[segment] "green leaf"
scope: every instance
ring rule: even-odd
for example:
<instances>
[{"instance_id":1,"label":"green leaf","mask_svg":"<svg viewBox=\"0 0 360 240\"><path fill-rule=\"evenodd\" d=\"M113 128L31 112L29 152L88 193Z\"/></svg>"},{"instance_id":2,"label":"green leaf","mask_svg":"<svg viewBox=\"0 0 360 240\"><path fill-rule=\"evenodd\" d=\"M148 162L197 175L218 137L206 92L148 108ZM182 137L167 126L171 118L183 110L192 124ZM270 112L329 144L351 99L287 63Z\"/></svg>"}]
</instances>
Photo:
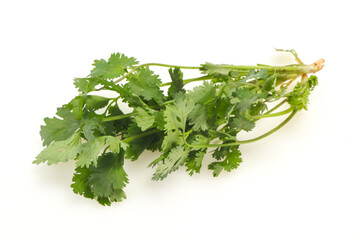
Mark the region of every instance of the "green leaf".
<instances>
[{"instance_id":1,"label":"green leaf","mask_svg":"<svg viewBox=\"0 0 360 240\"><path fill-rule=\"evenodd\" d=\"M163 155L160 156L153 161L147 166L153 168L154 168L158 163L164 160L165 156Z\"/></svg>"},{"instance_id":2,"label":"green leaf","mask_svg":"<svg viewBox=\"0 0 360 240\"><path fill-rule=\"evenodd\" d=\"M155 111L151 112L138 107L138 108L135 109L136 115L134 118L137 125L137 126L141 128L141 131L144 131L150 128L154 125L155 121L155 114L154 116Z\"/></svg>"},{"instance_id":3,"label":"green leaf","mask_svg":"<svg viewBox=\"0 0 360 240\"><path fill-rule=\"evenodd\" d=\"M157 151L161 151L161 148L162 142L164 138L164 132L156 132L158 133L153 133L152 136L151 140L147 146L146 145L146 150L149 150L153 152Z\"/></svg>"},{"instance_id":4,"label":"green leaf","mask_svg":"<svg viewBox=\"0 0 360 240\"><path fill-rule=\"evenodd\" d=\"M136 94L132 92L132 90L129 85L130 84L126 84L122 86L121 91L119 91L122 101L128 103L128 106L133 108L140 107L148 107L145 103L146 101L142 98Z\"/></svg>"},{"instance_id":5,"label":"green leaf","mask_svg":"<svg viewBox=\"0 0 360 240\"><path fill-rule=\"evenodd\" d=\"M168 90L168 93L169 99L173 99L176 93L180 92L185 93L185 91L183 88L183 74L180 69L180 68L177 67L173 69L171 68L169 69L169 73L171 77L172 82Z\"/></svg>"},{"instance_id":6,"label":"green leaf","mask_svg":"<svg viewBox=\"0 0 360 240\"><path fill-rule=\"evenodd\" d=\"M201 70L203 74L212 75L217 74L224 75L228 75L231 69L226 66L232 66L230 65L218 64L214 64L207 62L205 64L201 64L201 66L200 70Z\"/></svg>"},{"instance_id":7,"label":"green leaf","mask_svg":"<svg viewBox=\"0 0 360 240\"><path fill-rule=\"evenodd\" d=\"M93 78L90 77L86 78L75 78L74 80L74 84L77 89L78 87L78 91L82 93L87 93L91 92L95 90L97 85L99 85L101 81L99 78Z\"/></svg>"},{"instance_id":8,"label":"green leaf","mask_svg":"<svg viewBox=\"0 0 360 240\"><path fill-rule=\"evenodd\" d=\"M87 95L85 98L85 102L86 106L85 107L90 110L94 110L94 111L102 108L106 106L110 100L109 98L93 95Z\"/></svg>"},{"instance_id":9,"label":"green leaf","mask_svg":"<svg viewBox=\"0 0 360 240\"><path fill-rule=\"evenodd\" d=\"M303 85L299 82L294 88L292 92L290 92L288 99L288 104L289 102L290 106L297 110L299 110L303 109L307 110L307 107L309 100L308 98L310 93L309 89L307 87L301 86Z\"/></svg>"},{"instance_id":10,"label":"green leaf","mask_svg":"<svg viewBox=\"0 0 360 240\"><path fill-rule=\"evenodd\" d=\"M106 153L99 158L99 163L98 167L83 168L79 167L75 168L75 173L72 180L74 182L71 186L74 192L85 197L95 199L101 204L110 206L112 202L117 202L121 201L126 198L125 194L123 189L128 182L127 174L125 172L123 168L123 153L116 154L112 153Z\"/></svg>"},{"instance_id":11,"label":"green leaf","mask_svg":"<svg viewBox=\"0 0 360 240\"><path fill-rule=\"evenodd\" d=\"M132 94L135 94L142 97L146 100L152 100L152 99L156 102L160 104L164 101L165 96L163 94L162 90L160 90L159 85L161 84L161 80L160 80L158 75L155 75L152 71L147 68L141 68L130 76L128 80L129 82L124 86L128 86Z\"/></svg>"},{"instance_id":12,"label":"green leaf","mask_svg":"<svg viewBox=\"0 0 360 240\"><path fill-rule=\"evenodd\" d=\"M195 149L202 149L207 148L202 146L208 145L211 139L210 139L203 135L196 135L194 138L194 139L191 143Z\"/></svg>"},{"instance_id":13,"label":"green leaf","mask_svg":"<svg viewBox=\"0 0 360 240\"><path fill-rule=\"evenodd\" d=\"M117 84L112 80L106 80L103 79L99 80L99 81L101 85L102 85L104 90L107 90L114 91L122 95L123 95L127 92L124 88L124 87L118 84Z\"/></svg>"},{"instance_id":14,"label":"green leaf","mask_svg":"<svg viewBox=\"0 0 360 240\"><path fill-rule=\"evenodd\" d=\"M248 112L249 115L254 116L259 115L264 112L267 108L267 105L263 102L259 102L257 103L252 105Z\"/></svg>"},{"instance_id":15,"label":"green leaf","mask_svg":"<svg viewBox=\"0 0 360 240\"><path fill-rule=\"evenodd\" d=\"M126 150L126 157L127 159L131 159L133 161L137 160L138 158L145 149L152 144L155 139L156 141L156 134L152 134L152 135L145 136L141 138L136 139L132 141L131 142ZM143 133L139 127L134 123L131 123L128 128L127 132L124 137L126 138L134 136Z\"/></svg>"},{"instance_id":16,"label":"green leaf","mask_svg":"<svg viewBox=\"0 0 360 240\"><path fill-rule=\"evenodd\" d=\"M102 122L99 118L90 116L86 118L83 118L81 121L81 128L84 135L87 140L90 141L94 140L97 136L107 133L105 131L104 122Z\"/></svg>"},{"instance_id":17,"label":"green leaf","mask_svg":"<svg viewBox=\"0 0 360 240\"><path fill-rule=\"evenodd\" d=\"M273 75L267 78L266 79L262 87L262 90L267 91L273 91L275 89L276 85L275 86L276 82L276 77L277 76Z\"/></svg>"},{"instance_id":18,"label":"green leaf","mask_svg":"<svg viewBox=\"0 0 360 240\"><path fill-rule=\"evenodd\" d=\"M255 122L248 119L242 116L238 116L236 117L231 119L230 124L231 127L244 130L247 131L251 131L255 126Z\"/></svg>"},{"instance_id":19,"label":"green leaf","mask_svg":"<svg viewBox=\"0 0 360 240\"><path fill-rule=\"evenodd\" d=\"M65 162L69 160L75 159L80 152L81 140L80 133L76 131L69 139L61 141L57 141L53 142L48 146L40 152L40 153L33 162L34 163L38 164L47 162L48 165L55 164L59 162Z\"/></svg>"},{"instance_id":20,"label":"green leaf","mask_svg":"<svg viewBox=\"0 0 360 240\"><path fill-rule=\"evenodd\" d=\"M107 134L112 135L118 135L118 133L127 129L128 129L130 122L131 124L131 119L129 118L126 118L117 120L113 121L110 121L103 123L103 127L104 126L107 133ZM124 115L124 114L120 109L117 103L116 104L108 107L107 113L106 117L110 117Z\"/></svg>"},{"instance_id":21,"label":"green leaf","mask_svg":"<svg viewBox=\"0 0 360 240\"><path fill-rule=\"evenodd\" d=\"M249 71L249 73L245 76L244 80L248 80L252 79L256 80L263 79L267 79L271 76L270 75L266 69L257 70L253 70L253 69Z\"/></svg>"},{"instance_id":22,"label":"green leaf","mask_svg":"<svg viewBox=\"0 0 360 240\"><path fill-rule=\"evenodd\" d=\"M217 160L219 160L219 161L223 159L228 155L230 151L230 147L219 147L217 148L213 151L212 156L213 157Z\"/></svg>"},{"instance_id":23,"label":"green leaf","mask_svg":"<svg viewBox=\"0 0 360 240\"><path fill-rule=\"evenodd\" d=\"M97 159L98 157L101 153L101 151L105 150L105 146L108 151L116 153L120 153L121 149L126 150L126 149L129 145L126 143L115 137L111 136L102 136L96 138L91 141L86 142L81 145L79 149L79 154L77 158L75 159L76 161L76 165L80 167L88 167L92 165L96 166L97 164Z\"/></svg>"},{"instance_id":24,"label":"green leaf","mask_svg":"<svg viewBox=\"0 0 360 240\"><path fill-rule=\"evenodd\" d=\"M156 128L162 131L166 129L165 128L166 120L165 122L164 111L166 110L162 109L160 110L155 112L155 122Z\"/></svg>"},{"instance_id":25,"label":"green leaf","mask_svg":"<svg viewBox=\"0 0 360 240\"><path fill-rule=\"evenodd\" d=\"M129 181L128 180L127 175L123 168L124 160L124 154L122 150L121 152L116 154L111 152L101 155L98 160L98 166L96 167L92 166L89 168L91 172L88 181L92 191L95 196L109 198L110 201L114 201L119 202L126 198L123 189ZM101 203L104 199L100 199Z\"/></svg>"},{"instance_id":26,"label":"green leaf","mask_svg":"<svg viewBox=\"0 0 360 240\"><path fill-rule=\"evenodd\" d=\"M186 160L189 153L189 150L184 148L183 146L178 146L172 150L164 160L163 162L158 163L158 166L152 178L152 180L163 180L167 175L176 170L182 165L183 165Z\"/></svg>"},{"instance_id":27,"label":"green leaf","mask_svg":"<svg viewBox=\"0 0 360 240\"><path fill-rule=\"evenodd\" d=\"M193 125L193 129L196 131L202 130L203 131L207 130L208 128L207 122L208 118L208 110L207 106L198 104L196 104L192 112L189 114L190 124Z\"/></svg>"},{"instance_id":28,"label":"green leaf","mask_svg":"<svg viewBox=\"0 0 360 240\"><path fill-rule=\"evenodd\" d=\"M106 136L106 143L109 145L109 149L108 150L115 153L120 153L120 151L121 149L126 150L129 146L129 144L122 141L119 138L111 136Z\"/></svg>"},{"instance_id":29,"label":"green leaf","mask_svg":"<svg viewBox=\"0 0 360 240\"><path fill-rule=\"evenodd\" d=\"M188 96L194 103L199 103L205 105L210 104L216 97L216 87L213 83L205 82L204 81L203 85L195 87L192 91L189 91Z\"/></svg>"},{"instance_id":30,"label":"green leaf","mask_svg":"<svg viewBox=\"0 0 360 240\"><path fill-rule=\"evenodd\" d=\"M95 78L112 79L121 76L127 72L127 68L132 68L135 64L139 64L138 63L135 58L131 57L131 58L126 57L124 54L117 53L113 53L107 61L103 59L97 60L95 60L93 65L94 67L90 75Z\"/></svg>"},{"instance_id":31,"label":"green leaf","mask_svg":"<svg viewBox=\"0 0 360 240\"><path fill-rule=\"evenodd\" d=\"M80 92L87 93L89 89L91 92L93 89L93 87L88 87L90 80L89 78L75 78L74 80L74 84L77 89L78 87L78 91Z\"/></svg>"},{"instance_id":32,"label":"green leaf","mask_svg":"<svg viewBox=\"0 0 360 240\"><path fill-rule=\"evenodd\" d=\"M220 125L227 122L228 115L228 111L233 110L233 106L228 99L224 98L219 98L214 104L210 109L209 107L210 112L215 116L215 125L219 126Z\"/></svg>"},{"instance_id":33,"label":"green leaf","mask_svg":"<svg viewBox=\"0 0 360 240\"><path fill-rule=\"evenodd\" d=\"M237 149L233 148L231 152L227 153L225 160L224 160L220 162L214 162L210 164L209 164L208 168L209 170L213 170L213 176L216 177L224 170L229 172L232 170L236 169L242 161L240 151Z\"/></svg>"},{"instance_id":34,"label":"green leaf","mask_svg":"<svg viewBox=\"0 0 360 240\"><path fill-rule=\"evenodd\" d=\"M207 150L203 150L201 151L191 151L189 154L189 158L186 164L187 169L185 170L189 171L189 175L192 176L196 171L196 173L200 173L200 170L202 165L202 161L205 155L206 151Z\"/></svg>"},{"instance_id":35,"label":"green leaf","mask_svg":"<svg viewBox=\"0 0 360 240\"><path fill-rule=\"evenodd\" d=\"M110 202L109 197L96 197L96 199L98 202L100 204L104 206L111 206L111 200Z\"/></svg>"},{"instance_id":36,"label":"green leaf","mask_svg":"<svg viewBox=\"0 0 360 240\"><path fill-rule=\"evenodd\" d=\"M82 168L83 167L77 167L75 170L75 172L72 179L73 183L72 182L71 186L73 189L74 193L81 195L85 196L84 197L93 199L94 198L94 194L91 191L90 184L89 186L88 180L90 176L91 171L87 168L86 167Z\"/></svg>"},{"instance_id":37,"label":"green leaf","mask_svg":"<svg viewBox=\"0 0 360 240\"><path fill-rule=\"evenodd\" d=\"M80 95L71 100L68 104L67 104L64 106L72 111L76 120L80 120L82 118L83 114L84 100L84 96L82 96Z\"/></svg>"},{"instance_id":38,"label":"green leaf","mask_svg":"<svg viewBox=\"0 0 360 240\"><path fill-rule=\"evenodd\" d=\"M164 137L161 148L162 150L162 152L166 152L170 150L173 147L178 144L178 145L182 145L183 143L183 138L178 135L180 134L176 131L168 131L166 135Z\"/></svg>"},{"instance_id":39,"label":"green leaf","mask_svg":"<svg viewBox=\"0 0 360 240\"><path fill-rule=\"evenodd\" d=\"M238 88L234 94L233 93L234 97L230 102L233 104L236 104L235 109L235 110L243 113L244 112L252 106L252 104L255 104L260 96L257 92L249 90L248 88Z\"/></svg>"},{"instance_id":40,"label":"green leaf","mask_svg":"<svg viewBox=\"0 0 360 240\"><path fill-rule=\"evenodd\" d=\"M77 158L76 159L76 166L79 167L88 167L91 165L97 165L97 159L100 154L101 150L104 148L105 144L106 137L99 137L84 143L80 146L80 152L81 152Z\"/></svg>"},{"instance_id":41,"label":"green leaf","mask_svg":"<svg viewBox=\"0 0 360 240\"><path fill-rule=\"evenodd\" d=\"M165 120L166 122L165 127L166 131L176 130L180 128L184 130L188 116L193 110L195 106L194 102L188 99L182 94L178 93L175 98L175 101L173 105L166 105L166 109L164 113Z\"/></svg>"},{"instance_id":42,"label":"green leaf","mask_svg":"<svg viewBox=\"0 0 360 240\"><path fill-rule=\"evenodd\" d=\"M308 87L311 92L315 87L316 86L318 85L318 80L317 76L313 75L311 75L308 80L307 83L307 87Z\"/></svg>"},{"instance_id":43,"label":"green leaf","mask_svg":"<svg viewBox=\"0 0 360 240\"><path fill-rule=\"evenodd\" d=\"M80 121L76 120L74 114L68 109L63 107L57 109L57 114L60 118L55 117L53 118L45 118L44 121L46 125L41 126L40 134L43 141L44 146L50 145L49 144L54 141L60 141L68 139L80 126Z\"/></svg>"}]
</instances>

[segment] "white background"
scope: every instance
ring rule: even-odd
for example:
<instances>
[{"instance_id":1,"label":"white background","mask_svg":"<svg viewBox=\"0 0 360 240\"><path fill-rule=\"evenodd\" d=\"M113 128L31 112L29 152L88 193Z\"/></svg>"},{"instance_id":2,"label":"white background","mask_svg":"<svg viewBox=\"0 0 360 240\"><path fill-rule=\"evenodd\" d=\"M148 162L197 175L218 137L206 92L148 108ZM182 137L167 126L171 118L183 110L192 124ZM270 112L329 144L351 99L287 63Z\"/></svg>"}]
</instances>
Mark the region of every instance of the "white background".
<instances>
[{"instance_id":1,"label":"white background","mask_svg":"<svg viewBox=\"0 0 360 240\"><path fill-rule=\"evenodd\" d=\"M0 216L0 239L238 239L304 239L311 240L360 239L360 172L358 111L359 107L359 17L357 1L225 1L59 1L12 1L0 2L1 133ZM189 177L183 168L162 182L150 181L153 170L145 167L160 153L146 153L136 162L127 162L125 167L131 182L125 189L128 199L106 208L93 201L74 194L70 187L74 164L67 163L51 166L30 164L42 148L39 132L44 117L53 116L57 107L69 101L76 93L71 79L88 75L93 59L106 58L118 51L137 58L141 63L158 62L183 65L198 65L206 61L217 63L242 64L290 64L295 62L291 56L274 52L274 48L295 48L304 62L311 63L321 57L326 59L326 67L318 73L319 85L311 95L309 109L298 114L290 123L270 137L258 142L241 146L244 161L238 169L230 173L224 173L214 179L205 166L200 174Z\"/></svg>"}]
</instances>

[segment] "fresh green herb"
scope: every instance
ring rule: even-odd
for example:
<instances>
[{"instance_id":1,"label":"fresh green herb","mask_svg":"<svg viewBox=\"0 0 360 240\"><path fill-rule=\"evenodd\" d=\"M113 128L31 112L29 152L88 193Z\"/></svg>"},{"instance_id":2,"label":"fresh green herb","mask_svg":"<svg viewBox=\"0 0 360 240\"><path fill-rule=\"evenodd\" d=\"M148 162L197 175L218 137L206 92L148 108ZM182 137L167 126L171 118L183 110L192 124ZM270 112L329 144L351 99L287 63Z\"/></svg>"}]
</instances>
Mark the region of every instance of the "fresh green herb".
<instances>
[{"instance_id":1,"label":"fresh green herb","mask_svg":"<svg viewBox=\"0 0 360 240\"><path fill-rule=\"evenodd\" d=\"M317 77L313 74L322 69L324 62L323 58L310 65L303 64L294 50L278 50L292 53L299 64L282 66L270 66L266 65L244 66L206 63L200 66L190 67L155 63L139 64L137 60L118 53L112 54L108 60L95 60L90 75L84 78L74 78L74 84L80 94L57 110L56 117L44 119L45 125L41 126L40 135L46 148L36 157L35 164L43 163L52 164L74 160L76 164L72 187L74 192L87 198L96 199L101 205L109 205L113 202L119 202L126 198L124 188L129 181L124 168L124 159L137 160L145 150L158 151L162 154L148 165L156 168L152 180L162 180L175 170L185 165L190 175L200 172L205 154L210 152L215 160L207 166L216 177L222 172L235 170L242 161L239 145L257 141L271 134L281 128L299 111L303 109L307 110L309 94L317 84ZM259 119L276 117L283 115L289 116L277 126L256 138L239 141L236 136L239 132L252 130ZM165 84L149 67L158 66L168 68L170 76ZM185 79L181 69L199 70L202 75L197 78ZM119 104L121 100L133 108L133 112L124 115ZM108 98L97 95L102 90L114 91L118 96L114 98ZM203 81L201 85L185 92L184 85L197 81ZM287 103L289 107L282 111L275 111L281 106ZM290 87L296 79L300 79L294 87ZM271 103L276 107L268 109ZM163 86L169 86L167 92Z\"/></svg>"}]
</instances>

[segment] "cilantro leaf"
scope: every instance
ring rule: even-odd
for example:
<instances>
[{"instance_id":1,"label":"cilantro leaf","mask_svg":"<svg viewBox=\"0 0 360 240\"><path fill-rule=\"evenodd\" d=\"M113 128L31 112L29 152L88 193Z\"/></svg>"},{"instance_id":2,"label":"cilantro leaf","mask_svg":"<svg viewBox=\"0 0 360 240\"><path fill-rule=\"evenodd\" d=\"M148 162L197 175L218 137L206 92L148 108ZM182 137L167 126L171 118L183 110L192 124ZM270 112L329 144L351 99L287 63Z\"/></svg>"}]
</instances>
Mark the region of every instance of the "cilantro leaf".
<instances>
[{"instance_id":1,"label":"cilantro leaf","mask_svg":"<svg viewBox=\"0 0 360 240\"><path fill-rule=\"evenodd\" d=\"M196 149L204 149L204 147L202 146L209 144L210 140L209 138L203 135L195 135L193 141L192 140L191 145Z\"/></svg>"},{"instance_id":2,"label":"cilantro leaf","mask_svg":"<svg viewBox=\"0 0 360 240\"><path fill-rule=\"evenodd\" d=\"M59 162L65 162L69 160L75 159L80 152L81 140L81 138L79 132L75 132L69 139L61 141L57 141L53 142L48 146L40 152L40 153L36 158L36 160L32 162L38 164L42 163L47 162L48 165L55 164Z\"/></svg>"},{"instance_id":3,"label":"cilantro leaf","mask_svg":"<svg viewBox=\"0 0 360 240\"><path fill-rule=\"evenodd\" d=\"M230 147L226 146L224 147L219 147L214 150L213 149L212 157L215 158L215 159L220 161L221 160L227 156L227 153L228 155L230 151Z\"/></svg>"},{"instance_id":4,"label":"cilantro leaf","mask_svg":"<svg viewBox=\"0 0 360 240\"><path fill-rule=\"evenodd\" d=\"M91 170L90 172L89 168L83 167L85 168L79 167L78 166L75 170L75 172L72 179L73 183L72 182L71 186L73 189L74 193L81 195L85 196L84 197L93 199L94 197L94 195L88 182L88 180L90 176Z\"/></svg>"},{"instance_id":5,"label":"cilantro leaf","mask_svg":"<svg viewBox=\"0 0 360 240\"><path fill-rule=\"evenodd\" d=\"M101 79L97 78L94 78L88 77L86 78L75 78L74 80L74 84L77 89L78 87L78 91L82 93L87 93L91 92L95 90L97 85L98 85L101 83Z\"/></svg>"},{"instance_id":6,"label":"cilantro leaf","mask_svg":"<svg viewBox=\"0 0 360 240\"><path fill-rule=\"evenodd\" d=\"M152 112L145 110L142 108L139 107L135 109L136 114L135 118L134 118L137 125L137 126L141 128L141 131L144 131L150 128L154 125L155 121L155 117L154 112Z\"/></svg>"},{"instance_id":7,"label":"cilantro leaf","mask_svg":"<svg viewBox=\"0 0 360 240\"><path fill-rule=\"evenodd\" d=\"M315 75L311 75L306 81L306 82L302 83L298 82L294 88L292 92L291 91L288 97L288 102L293 109L298 110L304 109L307 110L307 108L309 101L309 97L310 93L315 87L318 83L317 77Z\"/></svg>"},{"instance_id":8,"label":"cilantro leaf","mask_svg":"<svg viewBox=\"0 0 360 240\"><path fill-rule=\"evenodd\" d=\"M163 180L167 175L176 170L182 165L183 165L186 160L189 153L189 150L185 148L182 146L177 146L176 148L172 149L168 155L163 161L163 162L158 163L158 166L152 178L152 179L156 181L159 180Z\"/></svg>"},{"instance_id":9,"label":"cilantro leaf","mask_svg":"<svg viewBox=\"0 0 360 240\"><path fill-rule=\"evenodd\" d=\"M65 140L71 136L80 126L80 121L76 120L74 114L68 109L63 107L58 109L56 114L61 118L53 117L55 118L45 118L44 121L46 125L41 126L40 134L43 141L43 146L48 146L51 142L56 141L60 141Z\"/></svg>"},{"instance_id":10,"label":"cilantro leaf","mask_svg":"<svg viewBox=\"0 0 360 240\"><path fill-rule=\"evenodd\" d=\"M166 135L164 137L161 148L162 151L165 152L169 151L173 146L179 144L179 145L183 145L183 138L180 137L177 131L168 131Z\"/></svg>"},{"instance_id":11,"label":"cilantro leaf","mask_svg":"<svg viewBox=\"0 0 360 240\"><path fill-rule=\"evenodd\" d=\"M262 90L267 91L273 91L275 89L276 85L276 75L272 75L269 77L267 77L262 87Z\"/></svg>"},{"instance_id":12,"label":"cilantro leaf","mask_svg":"<svg viewBox=\"0 0 360 240\"><path fill-rule=\"evenodd\" d=\"M185 170L189 171L189 175L192 176L195 172L198 173L199 173L202 165L202 161L205 155L206 151L207 150L203 150L199 151L192 151L189 153L189 157L188 160L185 165L186 165L187 169Z\"/></svg>"},{"instance_id":13,"label":"cilantro leaf","mask_svg":"<svg viewBox=\"0 0 360 240\"><path fill-rule=\"evenodd\" d=\"M187 98L186 98L184 94L178 93L175 98L175 103L172 105L167 105L164 114L165 120L166 122L165 127L166 131L171 131L171 130L180 128L184 130L189 115L193 110L195 106L194 102Z\"/></svg>"},{"instance_id":14,"label":"cilantro leaf","mask_svg":"<svg viewBox=\"0 0 360 240\"><path fill-rule=\"evenodd\" d=\"M148 135L141 138L135 139L130 143L126 150L126 154L125 155L127 159L131 159L133 161L137 160L138 158L145 149L151 145L154 140L156 140L156 136L157 135L153 134L152 135ZM143 133L140 128L135 124L137 123L130 123L127 132L125 135L125 138L131 137L139 134Z\"/></svg>"},{"instance_id":15,"label":"cilantro leaf","mask_svg":"<svg viewBox=\"0 0 360 240\"><path fill-rule=\"evenodd\" d=\"M123 118L125 119L120 119L112 121L108 121L104 123L103 124L104 127L109 135L118 135L119 132L124 131L127 129L128 129L130 122L131 124L131 119L127 118ZM117 102L115 105L109 106L108 105L106 117L112 117L117 116L124 115L123 110L122 112L118 105Z\"/></svg>"},{"instance_id":16,"label":"cilantro leaf","mask_svg":"<svg viewBox=\"0 0 360 240\"><path fill-rule=\"evenodd\" d=\"M87 95L85 98L85 107L90 110L97 110L102 108L106 106L110 100L110 99L105 97L93 95Z\"/></svg>"},{"instance_id":17,"label":"cilantro leaf","mask_svg":"<svg viewBox=\"0 0 360 240\"><path fill-rule=\"evenodd\" d=\"M317 76L313 75L312 75L308 78L307 82L307 86L311 92L318 84L318 80Z\"/></svg>"},{"instance_id":18,"label":"cilantro leaf","mask_svg":"<svg viewBox=\"0 0 360 240\"><path fill-rule=\"evenodd\" d=\"M203 85L195 87L193 90L188 93L188 96L193 102L202 104L206 105L209 104L215 99L216 95L216 86L212 83L206 82L206 80L203 84Z\"/></svg>"},{"instance_id":19,"label":"cilantro leaf","mask_svg":"<svg viewBox=\"0 0 360 240\"><path fill-rule=\"evenodd\" d=\"M165 157L166 156L162 155L160 156L151 162L148 166L149 167L154 168L158 163L163 161Z\"/></svg>"},{"instance_id":20,"label":"cilantro leaf","mask_svg":"<svg viewBox=\"0 0 360 240\"><path fill-rule=\"evenodd\" d=\"M244 130L247 131L251 131L255 126L255 122L248 119L242 116L238 116L236 117L231 119L230 124L231 127Z\"/></svg>"},{"instance_id":21,"label":"cilantro leaf","mask_svg":"<svg viewBox=\"0 0 360 240\"><path fill-rule=\"evenodd\" d=\"M236 169L242 161L241 156L240 150L232 148L234 149L228 153L227 154L225 160L224 160L220 162L214 162L210 164L209 164L208 168L209 170L213 170L213 176L216 177L224 170L229 172L232 170Z\"/></svg>"},{"instance_id":22,"label":"cilantro leaf","mask_svg":"<svg viewBox=\"0 0 360 240\"><path fill-rule=\"evenodd\" d=\"M208 115L208 110L207 106L198 104L196 104L192 112L189 114L190 124L193 125L193 128L195 131L202 130L204 131L208 129L208 123L207 125Z\"/></svg>"},{"instance_id":23,"label":"cilantro leaf","mask_svg":"<svg viewBox=\"0 0 360 240\"><path fill-rule=\"evenodd\" d=\"M97 165L97 160L99 155L101 151L104 147L106 142L105 143L106 138L104 137L99 137L84 143L80 146L80 153L78 157L76 159L76 166L81 167L88 167L91 165Z\"/></svg>"},{"instance_id":24,"label":"cilantro leaf","mask_svg":"<svg viewBox=\"0 0 360 240\"><path fill-rule=\"evenodd\" d=\"M255 70L253 69L249 71L249 73L245 76L244 80L255 79L253 80L263 79L267 79L271 76L270 75L266 69Z\"/></svg>"},{"instance_id":25,"label":"cilantro leaf","mask_svg":"<svg viewBox=\"0 0 360 240\"><path fill-rule=\"evenodd\" d=\"M168 90L168 93L169 99L173 99L176 93L180 92L185 93L185 91L183 88L183 74L179 68L178 67L173 69L171 68L169 69L169 73L171 77L172 82Z\"/></svg>"},{"instance_id":26,"label":"cilantro leaf","mask_svg":"<svg viewBox=\"0 0 360 240\"><path fill-rule=\"evenodd\" d=\"M201 66L200 70L201 70L203 74L212 75L217 74L224 75L228 75L231 70L231 65L218 64L214 64L207 62L205 64L201 64Z\"/></svg>"},{"instance_id":27,"label":"cilantro leaf","mask_svg":"<svg viewBox=\"0 0 360 240\"><path fill-rule=\"evenodd\" d=\"M120 153L121 149L126 150L129 145L126 143L115 137L111 136L102 136L96 138L91 141L86 142L82 144L79 148L79 154L77 158L75 159L76 161L76 165L80 167L84 167L84 166L88 167L92 165L96 166L98 162L98 157L103 149L105 152L105 147L107 147L106 149L111 152L116 153Z\"/></svg>"},{"instance_id":28,"label":"cilantro leaf","mask_svg":"<svg viewBox=\"0 0 360 240\"><path fill-rule=\"evenodd\" d=\"M235 110L236 110L243 113L244 112L252 106L252 104L256 103L258 99L260 96L260 94L247 88L238 88L236 92L233 93L234 97L230 102L233 104L235 104Z\"/></svg>"},{"instance_id":29,"label":"cilantro leaf","mask_svg":"<svg viewBox=\"0 0 360 240\"><path fill-rule=\"evenodd\" d=\"M299 110L303 109L307 110L307 107L309 100L308 98L310 93L309 89L307 87L303 87L301 83L297 83L292 92L290 92L288 99L288 104L289 102L290 106L297 110Z\"/></svg>"},{"instance_id":30,"label":"cilantro leaf","mask_svg":"<svg viewBox=\"0 0 360 240\"><path fill-rule=\"evenodd\" d=\"M87 118L83 118L81 122L81 128L84 135L87 140L90 141L94 140L96 137L106 133L105 131L105 127L103 123L100 119L96 117L88 116Z\"/></svg>"},{"instance_id":31,"label":"cilantro leaf","mask_svg":"<svg viewBox=\"0 0 360 240\"><path fill-rule=\"evenodd\" d=\"M96 196L100 198L99 202L105 201L102 198L107 198L111 202L117 202L121 201L126 198L125 194L123 189L129 181L126 173L123 168L124 160L124 152L122 151L119 153L115 153L109 152L104 154L99 157L97 167L92 166L89 168L90 174L88 180L92 193Z\"/></svg>"},{"instance_id":32,"label":"cilantro leaf","mask_svg":"<svg viewBox=\"0 0 360 240\"><path fill-rule=\"evenodd\" d=\"M85 100L83 96L78 96L73 99L67 104L66 103L65 107L72 111L76 120L81 120L81 119L83 115L84 100Z\"/></svg>"},{"instance_id":33,"label":"cilantro leaf","mask_svg":"<svg viewBox=\"0 0 360 240\"><path fill-rule=\"evenodd\" d=\"M99 163L98 167L92 167L88 168L84 167L78 167L75 169L75 173L73 177L71 186L76 194L82 195L87 198L96 199L100 204L105 205L111 205L111 202L117 202L121 201L126 198L125 194L123 189L128 182L127 175L123 168L123 154L106 153L99 158Z\"/></svg>"},{"instance_id":34,"label":"cilantro leaf","mask_svg":"<svg viewBox=\"0 0 360 240\"><path fill-rule=\"evenodd\" d=\"M128 86L132 93L142 97L146 100L153 100L158 103L162 103L163 102L165 97L163 94L162 90L160 90L159 85L161 84L161 80L160 80L158 75L155 75L152 71L147 68L141 68L135 73L130 76L126 85L127 86Z\"/></svg>"},{"instance_id":35,"label":"cilantro leaf","mask_svg":"<svg viewBox=\"0 0 360 240\"><path fill-rule=\"evenodd\" d=\"M111 136L105 136L106 140L105 140L109 147L109 149L108 150L115 153L120 153L121 149L126 150L129 146L129 144L122 141L119 138Z\"/></svg>"},{"instance_id":36,"label":"cilantro leaf","mask_svg":"<svg viewBox=\"0 0 360 240\"><path fill-rule=\"evenodd\" d=\"M166 124L164 116L164 111L166 110L162 109L160 110L155 112L155 122L156 128L163 131L164 129L165 131L165 124Z\"/></svg>"},{"instance_id":37,"label":"cilantro leaf","mask_svg":"<svg viewBox=\"0 0 360 240\"><path fill-rule=\"evenodd\" d=\"M127 68L132 68L135 64L139 64L138 63L135 58L131 57L131 58L126 57L124 54L117 53L113 53L107 61L103 59L97 60L95 60L93 65L94 67L92 70L90 75L95 78L112 79L121 76L127 72Z\"/></svg>"}]
</instances>

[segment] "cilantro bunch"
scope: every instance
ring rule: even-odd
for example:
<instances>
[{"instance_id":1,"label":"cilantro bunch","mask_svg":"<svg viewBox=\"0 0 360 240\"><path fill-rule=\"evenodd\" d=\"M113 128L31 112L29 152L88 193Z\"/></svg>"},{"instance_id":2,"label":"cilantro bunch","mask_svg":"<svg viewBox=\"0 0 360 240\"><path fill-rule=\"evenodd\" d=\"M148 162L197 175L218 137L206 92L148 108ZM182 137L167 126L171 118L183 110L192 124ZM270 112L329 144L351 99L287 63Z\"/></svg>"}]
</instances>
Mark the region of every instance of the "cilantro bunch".
<instances>
[{"instance_id":1,"label":"cilantro bunch","mask_svg":"<svg viewBox=\"0 0 360 240\"><path fill-rule=\"evenodd\" d=\"M108 60L95 60L90 74L84 78L74 78L74 84L80 94L68 103L57 109L56 117L44 119L45 125L41 126L40 134L45 147L33 163L43 163L52 164L74 160L76 164L72 187L75 193L96 200L103 205L109 205L113 202L119 202L126 198L124 189L129 180L124 167L125 158L134 162L145 150L158 151L162 154L148 165L155 168L152 180L162 180L181 166L185 166L190 175L200 172L205 154L210 153L215 160L207 166L216 178L222 171L230 171L237 168L242 161L239 146L259 140L269 135L282 127L299 111L307 108L309 94L317 84L317 78L314 74L322 68L325 60L321 59L310 65L303 64L294 50L279 50L292 52L299 64L280 66L257 65L253 66L241 66L207 63L193 67L153 63L141 64L134 58L118 53L112 54ZM287 114L287 118L276 127L256 138L241 141L237 140L237 133L244 131L251 131L259 119L276 117ZM149 67L159 66L169 68L169 81L163 83L160 79ZM192 69L200 71L202 75L198 78L184 79L181 69ZM183 86L194 81L202 81L202 85L186 91ZM118 97L110 98L100 96L99 92L104 90L113 91ZM127 103L134 111L124 115L120 101ZM284 104L290 105L285 111L275 111ZM301 79L294 87L290 87L293 81ZM163 86L170 86L165 92ZM276 105L269 110L269 104Z\"/></svg>"}]
</instances>

